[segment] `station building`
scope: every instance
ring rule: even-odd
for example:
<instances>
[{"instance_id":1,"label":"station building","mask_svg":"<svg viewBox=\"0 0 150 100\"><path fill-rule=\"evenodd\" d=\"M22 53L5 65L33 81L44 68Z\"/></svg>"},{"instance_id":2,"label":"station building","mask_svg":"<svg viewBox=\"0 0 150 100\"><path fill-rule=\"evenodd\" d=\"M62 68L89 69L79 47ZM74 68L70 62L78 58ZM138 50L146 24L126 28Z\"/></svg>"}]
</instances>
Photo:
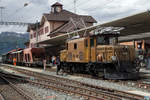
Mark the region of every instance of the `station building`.
<instances>
[{"instance_id":1,"label":"station building","mask_svg":"<svg viewBox=\"0 0 150 100\"><path fill-rule=\"evenodd\" d=\"M46 55L49 56L58 55L58 51L63 48L65 47L61 45L59 45L53 46L45 42L53 37L64 34L68 34L66 33L70 32L86 27L93 26L93 24L97 22L92 16L84 15L79 15L77 14L64 9L62 4L58 2L54 3L56 4L51 5L51 11L48 13L43 14L42 18L41 18L40 22L33 24L28 26L27 32L29 32L29 45L26 47L33 48L37 47L44 48L45 48L46 52Z\"/></svg>"}]
</instances>

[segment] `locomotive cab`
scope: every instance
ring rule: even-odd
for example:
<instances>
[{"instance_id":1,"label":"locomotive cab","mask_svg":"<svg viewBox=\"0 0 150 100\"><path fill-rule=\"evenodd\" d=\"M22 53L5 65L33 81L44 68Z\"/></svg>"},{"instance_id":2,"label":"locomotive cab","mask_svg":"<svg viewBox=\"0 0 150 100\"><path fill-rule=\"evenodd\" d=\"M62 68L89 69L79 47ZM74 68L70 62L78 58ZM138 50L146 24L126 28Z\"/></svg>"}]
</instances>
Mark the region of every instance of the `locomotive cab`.
<instances>
[{"instance_id":1,"label":"locomotive cab","mask_svg":"<svg viewBox=\"0 0 150 100\"><path fill-rule=\"evenodd\" d=\"M66 43L66 49L61 51L60 54L60 58L62 69L68 72L75 73L73 72L78 72L82 73L87 72L93 75L99 76L103 76L104 78L111 79L133 79L138 78L138 72L134 63L135 55L135 51L133 46L121 45L118 44L118 34L103 34L99 35L96 35L85 37L74 39L68 40Z\"/></svg>"},{"instance_id":2,"label":"locomotive cab","mask_svg":"<svg viewBox=\"0 0 150 100\"><path fill-rule=\"evenodd\" d=\"M96 40L96 48L92 50L96 50L96 62L95 67L97 67L95 71L93 68L93 72L97 73L103 71L106 78L111 78L111 79L115 78L124 79L133 79L138 77L137 72L138 74L137 68L134 63L135 57L135 50L133 46L121 45L118 44L118 37L114 36L99 36L95 38ZM103 66L102 70L100 67L102 67Z\"/></svg>"}]
</instances>

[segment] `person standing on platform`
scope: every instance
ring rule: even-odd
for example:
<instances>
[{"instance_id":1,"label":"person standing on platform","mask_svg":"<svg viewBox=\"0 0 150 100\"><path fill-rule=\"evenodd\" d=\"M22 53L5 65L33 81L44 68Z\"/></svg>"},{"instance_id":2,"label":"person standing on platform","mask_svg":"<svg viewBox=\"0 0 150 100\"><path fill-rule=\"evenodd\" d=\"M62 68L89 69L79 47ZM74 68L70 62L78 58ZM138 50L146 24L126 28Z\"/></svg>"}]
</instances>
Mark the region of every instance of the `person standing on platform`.
<instances>
[{"instance_id":1,"label":"person standing on platform","mask_svg":"<svg viewBox=\"0 0 150 100\"><path fill-rule=\"evenodd\" d=\"M16 65L16 58L13 58L13 63L15 67Z\"/></svg>"},{"instance_id":2,"label":"person standing on platform","mask_svg":"<svg viewBox=\"0 0 150 100\"><path fill-rule=\"evenodd\" d=\"M52 65L55 66L56 57L54 56L52 56Z\"/></svg>"},{"instance_id":3,"label":"person standing on platform","mask_svg":"<svg viewBox=\"0 0 150 100\"><path fill-rule=\"evenodd\" d=\"M46 58L44 58L43 61L44 70L46 70Z\"/></svg>"},{"instance_id":4,"label":"person standing on platform","mask_svg":"<svg viewBox=\"0 0 150 100\"><path fill-rule=\"evenodd\" d=\"M61 57L57 56L56 60L57 70L56 68L56 73L58 76L58 72L59 72L61 68L60 62L60 58Z\"/></svg>"}]
</instances>

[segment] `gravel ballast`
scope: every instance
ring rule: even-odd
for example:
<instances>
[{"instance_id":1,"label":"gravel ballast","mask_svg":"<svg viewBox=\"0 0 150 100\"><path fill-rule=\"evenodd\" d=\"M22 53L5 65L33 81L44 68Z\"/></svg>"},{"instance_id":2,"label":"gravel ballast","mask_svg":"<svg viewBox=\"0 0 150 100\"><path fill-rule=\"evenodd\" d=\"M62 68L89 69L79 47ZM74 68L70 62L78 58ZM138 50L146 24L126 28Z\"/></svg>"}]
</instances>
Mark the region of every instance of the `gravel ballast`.
<instances>
[{"instance_id":1,"label":"gravel ballast","mask_svg":"<svg viewBox=\"0 0 150 100\"><path fill-rule=\"evenodd\" d=\"M131 84L135 84L133 83L128 82L129 84L129 86L128 86L121 84L120 84L113 82L102 80L93 79L89 78L82 77L70 75L65 74L65 73L62 75L56 75L56 73L54 72L46 71L42 70L39 72L47 75L51 75L59 77L67 78L68 79L75 80L80 82L87 83L92 85L99 86L103 87L110 88L122 91L137 91L150 92L150 91L148 91L144 89L133 87L135 86ZM33 70L32 69L31 67L30 70L30 71L34 71L35 71L34 67Z\"/></svg>"},{"instance_id":2,"label":"gravel ballast","mask_svg":"<svg viewBox=\"0 0 150 100\"><path fill-rule=\"evenodd\" d=\"M43 88L36 86L28 84L19 84L20 86L29 91L33 93L34 93L35 97L39 98L37 99L40 100L84 100L84 99L77 97L68 95L58 92L48 89Z\"/></svg>"}]
</instances>

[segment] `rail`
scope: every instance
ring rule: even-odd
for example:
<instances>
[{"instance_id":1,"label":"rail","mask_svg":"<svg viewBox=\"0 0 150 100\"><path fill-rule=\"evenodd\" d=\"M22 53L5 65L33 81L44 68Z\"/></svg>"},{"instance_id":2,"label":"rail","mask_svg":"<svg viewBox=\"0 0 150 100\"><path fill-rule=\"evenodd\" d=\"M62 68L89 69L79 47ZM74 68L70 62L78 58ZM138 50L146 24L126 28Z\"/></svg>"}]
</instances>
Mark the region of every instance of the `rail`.
<instances>
[{"instance_id":1,"label":"rail","mask_svg":"<svg viewBox=\"0 0 150 100\"><path fill-rule=\"evenodd\" d=\"M1 72L0 74L0 78L1 78L6 82L14 89L21 95L26 99L29 100L34 100L32 97L27 94L21 89L19 88L14 84L5 78L5 77ZM7 77L7 76L6 75L6 77Z\"/></svg>"},{"instance_id":2,"label":"rail","mask_svg":"<svg viewBox=\"0 0 150 100\"><path fill-rule=\"evenodd\" d=\"M5 100L3 96L0 94L0 100Z\"/></svg>"},{"instance_id":3,"label":"rail","mask_svg":"<svg viewBox=\"0 0 150 100\"><path fill-rule=\"evenodd\" d=\"M116 100L116 99L119 100L123 98L127 99L128 100L140 100L144 98L144 97L139 95L133 94L127 92L111 89L106 88L98 86L94 86L89 84L83 83L76 81L68 79L58 77L54 76L47 75L35 72L34 72L27 70L23 70L15 68L12 68L15 70L21 73L28 75L33 76L37 78L40 78L39 83L37 79L36 80L35 78L36 82L34 82L30 80L30 81L28 80L30 83L40 85L44 85L42 86L46 87L59 91L66 91L67 93L69 92L75 94L81 95L81 91L85 91L90 94L82 93L82 96L84 96L88 98L89 95L89 98L93 98L90 96L93 96L94 99L96 99L95 97L99 97L98 96L102 98L100 99L108 99L112 98ZM66 89L63 89L62 87L66 87ZM44 80L45 80L45 83L41 81ZM69 85L67 83L73 83ZM68 89L72 89L73 90L68 90ZM47 83L49 84L44 84ZM85 87L87 88L82 88ZM61 87L59 86L63 86ZM91 95L92 93L93 95ZM75 84L77 85L74 85ZM97 99L98 100L98 98Z\"/></svg>"}]
</instances>

